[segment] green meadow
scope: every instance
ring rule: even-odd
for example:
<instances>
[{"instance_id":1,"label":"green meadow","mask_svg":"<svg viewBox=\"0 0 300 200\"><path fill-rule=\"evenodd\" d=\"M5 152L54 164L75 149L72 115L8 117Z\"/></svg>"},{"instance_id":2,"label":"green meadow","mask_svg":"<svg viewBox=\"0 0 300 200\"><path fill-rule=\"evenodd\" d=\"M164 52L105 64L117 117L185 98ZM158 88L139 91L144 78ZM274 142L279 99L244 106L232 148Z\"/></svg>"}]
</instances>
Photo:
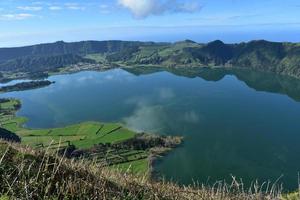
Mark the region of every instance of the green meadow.
<instances>
[{"instance_id":1,"label":"green meadow","mask_svg":"<svg viewBox=\"0 0 300 200\"><path fill-rule=\"evenodd\" d=\"M60 128L48 129L20 129L19 131L15 132L22 137L23 143L33 146L40 145L47 146L51 143L57 143L61 142L62 144L68 142L76 147L81 149L88 148L100 143L116 143L134 137L135 133L125 128L118 124L111 123L87 122L77 124L68 126Z\"/></svg>"},{"instance_id":2,"label":"green meadow","mask_svg":"<svg viewBox=\"0 0 300 200\"><path fill-rule=\"evenodd\" d=\"M56 149L74 145L78 149L84 150L99 144L116 144L134 137L137 133L128 129L117 123L105 123L89 121L58 128L44 129L34 129L26 128L23 126L27 119L23 117L16 117L15 114L16 110L20 105L20 101L11 98L8 102L0 102L1 113L0 118L1 127L15 133L21 137L22 144L30 146L34 148L43 148ZM117 151L110 151L106 159L112 159L117 160L115 165L111 165L110 167L119 169L123 171L125 170L134 173L144 174L148 172L148 158L149 153L145 151L127 150L121 150Z\"/></svg>"}]
</instances>

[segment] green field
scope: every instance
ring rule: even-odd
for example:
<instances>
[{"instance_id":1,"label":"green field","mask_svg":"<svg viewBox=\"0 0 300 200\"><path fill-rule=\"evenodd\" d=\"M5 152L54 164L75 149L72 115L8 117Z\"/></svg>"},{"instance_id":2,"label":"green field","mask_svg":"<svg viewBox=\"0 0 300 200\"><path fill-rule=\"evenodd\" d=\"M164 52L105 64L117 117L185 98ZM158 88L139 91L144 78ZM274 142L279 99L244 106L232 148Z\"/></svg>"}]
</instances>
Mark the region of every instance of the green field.
<instances>
[{"instance_id":1,"label":"green field","mask_svg":"<svg viewBox=\"0 0 300 200\"><path fill-rule=\"evenodd\" d=\"M105 55L103 54L89 54L84 57L90 59L94 60L99 63L105 63L106 62Z\"/></svg>"},{"instance_id":2,"label":"green field","mask_svg":"<svg viewBox=\"0 0 300 200\"><path fill-rule=\"evenodd\" d=\"M138 174L143 175L148 174L149 167L148 166L149 164L148 159L145 158L145 159L136 160L131 162L125 162L127 163L118 164L111 167L122 171L127 171L131 172L135 174Z\"/></svg>"},{"instance_id":3,"label":"green field","mask_svg":"<svg viewBox=\"0 0 300 200\"><path fill-rule=\"evenodd\" d=\"M23 117L15 117L16 107L21 104L18 100L10 99L10 101L1 103L0 104L1 111L0 118L1 127L15 133L20 136L23 144L31 146L34 148L43 148L56 149L74 145L78 149L88 149L99 144L116 144L134 137L137 133L130 130L117 123L103 123L90 121L59 128L43 129L31 129L23 127L23 124L28 120ZM99 153L99 160L109 160L112 166L122 170L128 170L134 173L146 173L148 170L148 152L144 151L126 150L108 150L103 153Z\"/></svg>"},{"instance_id":4,"label":"green field","mask_svg":"<svg viewBox=\"0 0 300 200\"><path fill-rule=\"evenodd\" d=\"M122 141L133 137L135 134L134 132L130 131L118 124L109 123L89 122L86 122L78 124L72 125L60 128L48 129L21 129L15 132L22 137L23 143L33 146L42 144L42 145L46 146L52 143L58 143L60 142L65 143L67 140L77 148L87 148L91 147L96 144L103 143L114 143Z\"/></svg>"}]
</instances>

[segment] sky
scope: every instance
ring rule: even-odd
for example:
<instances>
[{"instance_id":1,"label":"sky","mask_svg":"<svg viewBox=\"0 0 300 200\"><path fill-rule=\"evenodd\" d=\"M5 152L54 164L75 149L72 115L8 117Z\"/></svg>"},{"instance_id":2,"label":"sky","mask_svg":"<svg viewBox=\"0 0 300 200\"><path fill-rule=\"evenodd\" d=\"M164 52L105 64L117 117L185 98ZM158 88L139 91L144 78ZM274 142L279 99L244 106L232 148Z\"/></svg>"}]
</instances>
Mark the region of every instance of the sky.
<instances>
[{"instance_id":1,"label":"sky","mask_svg":"<svg viewBox=\"0 0 300 200\"><path fill-rule=\"evenodd\" d=\"M228 43L233 43L261 39L276 41L300 42L300 0L0 0L0 47L22 46L26 45L64 40L66 42L86 40L126 40L159 41L171 42L189 39L199 42L207 42L218 39Z\"/></svg>"}]
</instances>

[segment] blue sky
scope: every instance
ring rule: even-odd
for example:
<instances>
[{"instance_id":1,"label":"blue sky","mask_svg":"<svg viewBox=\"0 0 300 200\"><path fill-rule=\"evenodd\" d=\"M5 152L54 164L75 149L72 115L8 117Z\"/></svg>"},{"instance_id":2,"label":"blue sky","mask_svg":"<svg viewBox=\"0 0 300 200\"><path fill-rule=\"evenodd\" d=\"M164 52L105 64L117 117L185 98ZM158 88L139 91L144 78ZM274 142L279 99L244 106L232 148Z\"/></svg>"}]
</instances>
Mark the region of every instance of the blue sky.
<instances>
[{"instance_id":1,"label":"blue sky","mask_svg":"<svg viewBox=\"0 0 300 200\"><path fill-rule=\"evenodd\" d=\"M0 46L19 46L38 43L51 42L59 40L69 41L118 39L125 40L162 41L173 41L191 39L200 42L206 42L217 39L230 43L258 39L265 39L275 41L283 41L300 42L300 0L294 0L80 0L0 0Z\"/></svg>"}]
</instances>

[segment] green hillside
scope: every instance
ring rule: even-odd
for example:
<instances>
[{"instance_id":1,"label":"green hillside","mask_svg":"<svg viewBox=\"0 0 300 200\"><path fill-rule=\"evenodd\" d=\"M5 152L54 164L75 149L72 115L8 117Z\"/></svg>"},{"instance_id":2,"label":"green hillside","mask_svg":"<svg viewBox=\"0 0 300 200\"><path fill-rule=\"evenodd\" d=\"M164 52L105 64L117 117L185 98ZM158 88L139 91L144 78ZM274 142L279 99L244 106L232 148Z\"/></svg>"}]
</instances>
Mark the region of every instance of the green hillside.
<instances>
[{"instance_id":1,"label":"green hillside","mask_svg":"<svg viewBox=\"0 0 300 200\"><path fill-rule=\"evenodd\" d=\"M262 40L252 41L247 43L231 44L225 44L221 41L217 40L206 44L201 44L188 40L172 43L137 42L123 41L88 41L68 43L60 42L15 48L0 48L0 72L29 72L31 73L55 71L56 69L80 63L84 63L93 65L98 64L103 67L130 66L148 66L181 67L219 67L244 68L271 72L288 75L300 78L300 45L296 43L287 43L271 42Z\"/></svg>"}]
</instances>

